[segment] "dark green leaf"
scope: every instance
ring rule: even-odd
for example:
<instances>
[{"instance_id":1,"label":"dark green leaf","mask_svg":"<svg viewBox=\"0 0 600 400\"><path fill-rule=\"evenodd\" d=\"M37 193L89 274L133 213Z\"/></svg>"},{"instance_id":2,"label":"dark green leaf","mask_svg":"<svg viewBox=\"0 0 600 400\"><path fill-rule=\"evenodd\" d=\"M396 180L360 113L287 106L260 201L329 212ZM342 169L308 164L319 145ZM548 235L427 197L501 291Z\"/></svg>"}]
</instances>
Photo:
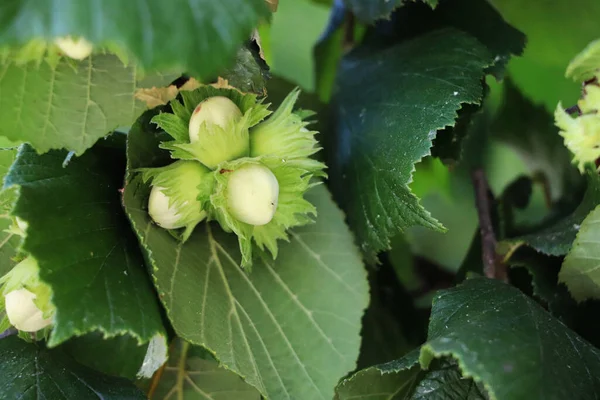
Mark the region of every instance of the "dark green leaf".
<instances>
[{"instance_id":1,"label":"dark green leaf","mask_svg":"<svg viewBox=\"0 0 600 400\"><path fill-rule=\"evenodd\" d=\"M189 400L260 400L260 394L251 386L246 383L236 374L222 367L216 362L206 357L206 351L200 347L192 345L178 338L172 345L168 362L150 399L164 399L179 398Z\"/></svg>"},{"instance_id":2,"label":"dark green leaf","mask_svg":"<svg viewBox=\"0 0 600 400\"><path fill-rule=\"evenodd\" d=\"M571 249L565 258L562 268L559 275L559 280L567 285L571 294L577 301L581 301L591 298L600 299L600 206L594 209L583 221L579 231Z\"/></svg>"},{"instance_id":3,"label":"dark green leaf","mask_svg":"<svg viewBox=\"0 0 600 400\"><path fill-rule=\"evenodd\" d=\"M122 208L119 190L122 186L125 163L123 150L110 147L113 141L120 140L120 136L100 143L82 156L73 159L63 168L66 152L53 151L40 156L28 145L22 148L6 179L7 185L19 185L19 197L13 212L29 224L23 248L39 262L41 279L50 285L53 291L52 300L57 309L54 325L49 345L54 346L72 337L99 330L107 336L130 334L142 344L152 339L166 341L158 302L145 268L142 255Z\"/></svg>"},{"instance_id":4,"label":"dark green leaf","mask_svg":"<svg viewBox=\"0 0 600 400\"><path fill-rule=\"evenodd\" d=\"M471 379L463 378L458 367L454 361L450 359L435 360L427 371L422 370L418 365L418 351L417 349L400 360L368 368L357 373L341 382L337 389L336 400L424 400L484 400L488 398L481 387Z\"/></svg>"},{"instance_id":5,"label":"dark green leaf","mask_svg":"<svg viewBox=\"0 0 600 400\"><path fill-rule=\"evenodd\" d=\"M257 50L249 46L245 46L238 51L234 66L226 70L219 75L227 79L229 84L244 92L264 95L264 88L266 84L268 76L268 68L264 62L260 60Z\"/></svg>"},{"instance_id":6,"label":"dark green leaf","mask_svg":"<svg viewBox=\"0 0 600 400\"><path fill-rule=\"evenodd\" d=\"M421 36L379 52L371 52L367 49L358 49L344 59L338 78L336 101L338 118L337 143L331 166L332 183L338 200L345 210L350 224L357 236L361 248L371 262L378 251L389 248L389 237L414 225L420 225L439 230L444 229L419 203L418 199L408 188L415 164L428 154L436 131L454 123L457 111L463 103L477 104L481 99L482 91L481 80L484 68L492 61L486 49L470 36L452 29L448 29Z\"/></svg>"},{"instance_id":7,"label":"dark green leaf","mask_svg":"<svg viewBox=\"0 0 600 400\"><path fill-rule=\"evenodd\" d=\"M52 149L64 148L80 154L117 127L130 125L146 107L143 103L135 99L134 94L140 88L168 85L176 76L168 75L150 74L140 80L137 74L135 65L126 67L115 55L93 55L75 66L64 59L53 68L48 63L17 65L9 61L0 67L0 118L3 122L0 126L0 135L16 141L29 142L40 154ZM6 3L1 3L0 8L0 21L2 17L2 10Z\"/></svg>"},{"instance_id":8,"label":"dark green leaf","mask_svg":"<svg viewBox=\"0 0 600 400\"><path fill-rule=\"evenodd\" d=\"M375 400L409 399L419 381L424 375L418 364L419 349L413 351L401 359L384 364L371 367L364 369L341 381L336 390L336 400L364 399Z\"/></svg>"},{"instance_id":9,"label":"dark green leaf","mask_svg":"<svg viewBox=\"0 0 600 400\"><path fill-rule=\"evenodd\" d=\"M489 50L493 57L488 72L499 78L503 76L505 67L512 55L521 55L525 46L525 35L507 23L497 10L485 0L447 0L442 2L434 9L419 1L405 2L404 6L393 13L390 21L381 21L370 33L375 33L373 43L379 47L381 40L393 43L415 37L445 27L452 27L462 31L474 37Z\"/></svg>"},{"instance_id":10,"label":"dark green leaf","mask_svg":"<svg viewBox=\"0 0 600 400\"><path fill-rule=\"evenodd\" d=\"M369 23L382 18L388 17L394 9L400 6L408 0L345 0L351 10L357 17L361 21ZM419 0L427 4L431 7L435 7L438 3L438 0Z\"/></svg>"},{"instance_id":11,"label":"dark green leaf","mask_svg":"<svg viewBox=\"0 0 600 400\"><path fill-rule=\"evenodd\" d=\"M240 256L236 236L222 232L216 225L201 224L184 245L178 242L166 231L151 223L146 210L149 188L141 183L139 177L129 173L125 194L125 206L151 264L156 286L177 334L192 343L207 348L227 368L235 372L269 398L331 398L338 379L354 368L360 344L360 321L368 300L366 274L342 215L323 186L314 189L306 196L318 209L318 223L293 231L290 243L282 244L276 262L264 253L255 262L252 273L248 275L239 267ZM130 131L128 145L129 169L158 166L169 162L168 153L159 151L158 144L161 133L154 131L146 124L152 113L147 113Z\"/></svg>"},{"instance_id":12,"label":"dark green leaf","mask_svg":"<svg viewBox=\"0 0 600 400\"><path fill-rule=\"evenodd\" d=\"M510 146L518 154L528 167L532 176L539 175L543 176L551 196L551 201L556 201L564 197L572 197L577 194L578 189L582 182L579 172L572 162L572 155L564 145L564 141L554 124L554 118L541 106L537 106L523 96L510 80L505 80L503 102L490 129L494 138Z\"/></svg>"},{"instance_id":13,"label":"dark green leaf","mask_svg":"<svg viewBox=\"0 0 600 400\"><path fill-rule=\"evenodd\" d=\"M148 345L139 345L136 339L128 335L119 336L112 338L104 338L101 333L94 332L80 337L76 337L69 340L63 345L59 347L68 354L76 361L81 364L108 375L124 377L133 380L138 376L148 349Z\"/></svg>"},{"instance_id":14,"label":"dark green leaf","mask_svg":"<svg viewBox=\"0 0 600 400\"><path fill-rule=\"evenodd\" d=\"M427 321L420 322L411 297L398 282L394 269L389 263L385 262L378 270L371 269L369 277L371 292L371 301L364 315L361 334L362 338L361 348L357 368L362 369L370 366L387 362L400 358L424 340Z\"/></svg>"},{"instance_id":15,"label":"dark green leaf","mask_svg":"<svg viewBox=\"0 0 600 400\"><path fill-rule=\"evenodd\" d=\"M244 40L249 38L251 31L260 19L269 16L264 0L231 0L220 2L209 0L179 0L166 2L159 0L149 0L142 2L123 2L119 0L104 0L102 4L69 0L60 3L60 12L56 12L56 5L50 2L32 2L24 0L3 1L0 7L0 44L23 43L38 37L50 39L67 34L84 37L95 44L114 43L125 47L148 69L164 69L179 68L207 79L232 61L236 52Z\"/></svg>"},{"instance_id":16,"label":"dark green leaf","mask_svg":"<svg viewBox=\"0 0 600 400\"><path fill-rule=\"evenodd\" d=\"M451 356L457 359L463 374L483 383L491 396L499 400L528 399L561 399L571 398L575 392L580 399L594 399L600 395L600 351L555 319L532 300L513 287L496 280L475 277L454 288L440 292L434 300L429 330L429 340L422 348L420 362L426 368L434 357Z\"/></svg>"},{"instance_id":17,"label":"dark green leaf","mask_svg":"<svg viewBox=\"0 0 600 400\"><path fill-rule=\"evenodd\" d=\"M109 377L77 364L58 350L49 351L40 343L28 343L15 336L0 340L0 379L1 397L7 399L46 399L50 400L71 399L103 399L107 400L144 399L145 397L132 383L124 379Z\"/></svg>"},{"instance_id":18,"label":"dark green leaf","mask_svg":"<svg viewBox=\"0 0 600 400\"><path fill-rule=\"evenodd\" d=\"M588 183L586 192L581 203L573 213L565 218L537 232L516 238L512 238L505 241L505 244L509 246L517 246L525 244L544 254L559 256L564 255L568 253L579 229L581 224L585 218L600 202L600 177L597 173L590 171L587 176Z\"/></svg>"}]
</instances>

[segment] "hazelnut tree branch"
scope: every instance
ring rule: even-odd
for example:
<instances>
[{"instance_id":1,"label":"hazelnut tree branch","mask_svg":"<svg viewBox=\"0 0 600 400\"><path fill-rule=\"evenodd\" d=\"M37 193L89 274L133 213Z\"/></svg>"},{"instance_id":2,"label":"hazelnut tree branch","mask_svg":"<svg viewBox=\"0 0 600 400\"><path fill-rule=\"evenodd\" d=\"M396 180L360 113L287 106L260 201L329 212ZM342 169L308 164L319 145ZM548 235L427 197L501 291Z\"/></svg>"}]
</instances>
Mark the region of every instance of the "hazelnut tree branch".
<instances>
[{"instance_id":1,"label":"hazelnut tree branch","mask_svg":"<svg viewBox=\"0 0 600 400\"><path fill-rule=\"evenodd\" d=\"M482 168L477 168L472 173L472 178L475 195L475 201L478 213L482 246L483 273L484 272L485 277L507 281L507 268L502 259L496 252L497 241L493 227L491 215L491 195L485 174Z\"/></svg>"}]
</instances>

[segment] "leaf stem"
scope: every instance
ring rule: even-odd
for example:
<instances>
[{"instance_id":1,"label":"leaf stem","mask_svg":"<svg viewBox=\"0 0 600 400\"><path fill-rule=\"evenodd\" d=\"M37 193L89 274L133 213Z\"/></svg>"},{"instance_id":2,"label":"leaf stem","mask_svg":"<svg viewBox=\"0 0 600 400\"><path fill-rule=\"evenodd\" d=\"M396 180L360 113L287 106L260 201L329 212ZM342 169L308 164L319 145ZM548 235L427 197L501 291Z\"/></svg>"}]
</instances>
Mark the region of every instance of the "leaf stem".
<instances>
[{"instance_id":1,"label":"leaf stem","mask_svg":"<svg viewBox=\"0 0 600 400\"><path fill-rule=\"evenodd\" d=\"M356 20L354 14L351 12L347 12L345 17L344 30L344 34L342 46L344 51L348 51L354 47L355 43L355 32Z\"/></svg>"},{"instance_id":2,"label":"leaf stem","mask_svg":"<svg viewBox=\"0 0 600 400\"><path fill-rule=\"evenodd\" d=\"M485 277L507 281L507 268L496 251L497 242L491 219L491 207L489 185L483 169L477 168L472 173L472 178L475 194L475 201L478 213L481 237L482 239L482 250L483 270Z\"/></svg>"},{"instance_id":3,"label":"leaf stem","mask_svg":"<svg viewBox=\"0 0 600 400\"><path fill-rule=\"evenodd\" d=\"M190 345L186 340L181 340L182 346L181 348L177 371L177 378L176 385L178 389L178 397L177 395L178 400L183 400L184 391L183 390L183 383L185 378L186 372L186 368L187 354Z\"/></svg>"}]
</instances>

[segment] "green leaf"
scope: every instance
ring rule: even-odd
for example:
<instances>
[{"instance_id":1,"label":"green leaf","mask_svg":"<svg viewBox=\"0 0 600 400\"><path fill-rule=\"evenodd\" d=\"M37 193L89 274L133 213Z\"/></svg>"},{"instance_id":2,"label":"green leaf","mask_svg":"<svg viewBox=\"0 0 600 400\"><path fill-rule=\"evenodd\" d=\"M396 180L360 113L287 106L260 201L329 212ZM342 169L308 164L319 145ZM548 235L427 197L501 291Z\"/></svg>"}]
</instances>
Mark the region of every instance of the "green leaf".
<instances>
[{"instance_id":1,"label":"green leaf","mask_svg":"<svg viewBox=\"0 0 600 400\"><path fill-rule=\"evenodd\" d=\"M16 265L14 258L17 254L17 250L20 243L21 238L8 230L12 225L13 221L10 212L17 197L17 192L13 189L4 189L0 191L0 277L5 274ZM16 149L0 149L0 176L3 180L9 168L16 156Z\"/></svg>"},{"instance_id":2,"label":"green leaf","mask_svg":"<svg viewBox=\"0 0 600 400\"><path fill-rule=\"evenodd\" d=\"M418 357L419 351L415 350L403 358L386 364L374 366L361 371L341 382L337 389L336 400L388 400L392 399L413 400L429 399L436 400L483 400L488 398L478 384L472 380L463 378L454 360L443 359L434 361L428 371L421 370L418 365Z\"/></svg>"},{"instance_id":3,"label":"green leaf","mask_svg":"<svg viewBox=\"0 0 600 400\"><path fill-rule=\"evenodd\" d=\"M599 32L596 22L600 17L600 3L594 0L581 0L574 6L569 2L559 1L550 3L543 1L529 1L525 4L518 0L492 0L491 2L500 12L508 22L526 34L527 38L527 47L523 56L512 60L508 67L508 72L515 84L536 104L542 104L552 113L559 101L568 106L574 104L579 97L581 89L580 84L565 78L565 70L573 58L591 41L598 38Z\"/></svg>"},{"instance_id":4,"label":"green leaf","mask_svg":"<svg viewBox=\"0 0 600 400\"><path fill-rule=\"evenodd\" d=\"M515 151L524 162L533 176L540 175L545 178L552 201L574 196L582 182L579 172L571 162L572 156L554 124L554 117L542 106L536 106L520 92L510 80L506 80L503 88L504 95L502 104L490 128L493 138L506 144Z\"/></svg>"},{"instance_id":5,"label":"green leaf","mask_svg":"<svg viewBox=\"0 0 600 400\"><path fill-rule=\"evenodd\" d=\"M415 387L424 374L418 366L418 359L419 353L418 349L400 359L384 364L371 367L361 370L340 382L336 390L336 400L364 399L375 400L410 399Z\"/></svg>"},{"instance_id":6,"label":"green leaf","mask_svg":"<svg viewBox=\"0 0 600 400\"><path fill-rule=\"evenodd\" d=\"M272 56L269 64L273 73L288 80L310 92L315 91L315 74L312 57L313 46L317 41L327 22L329 8L309 0L296 0L292 1L280 1L277 12L273 14L269 33Z\"/></svg>"},{"instance_id":7,"label":"green leaf","mask_svg":"<svg viewBox=\"0 0 600 400\"><path fill-rule=\"evenodd\" d=\"M464 376L471 377L478 382L482 382L491 397L499 400L528 399L572 398L573 393L579 393L585 398L596 398L600 393L600 351L594 347L549 314L532 300L513 287L496 280L475 277L452 289L441 291L434 300L430 322L428 342L422 347L420 359L422 367L427 368L433 359L449 355L456 359Z\"/></svg>"},{"instance_id":8,"label":"green leaf","mask_svg":"<svg viewBox=\"0 0 600 400\"><path fill-rule=\"evenodd\" d=\"M249 46L243 46L237 53L234 65L221 73L221 77L228 80L228 84L246 93L255 93L261 95L265 94L264 88L269 76L268 67L260 57L256 50Z\"/></svg>"},{"instance_id":9,"label":"green leaf","mask_svg":"<svg viewBox=\"0 0 600 400\"><path fill-rule=\"evenodd\" d=\"M420 317L415 310L412 298L399 283L394 268L388 262L376 270L372 269L368 272L371 291L371 301L363 317L362 340L357 368L361 369L377 364L388 362L395 359L399 359L423 341L425 337L427 321Z\"/></svg>"},{"instance_id":10,"label":"green leaf","mask_svg":"<svg viewBox=\"0 0 600 400\"><path fill-rule=\"evenodd\" d=\"M600 204L600 177L595 171L589 171L587 175L587 189L581 203L572 214L534 233L518 237L505 240L501 245L512 246L518 246L525 244L544 254L557 256L562 255L566 255L569 251L574 241L581 224L588 214Z\"/></svg>"},{"instance_id":11,"label":"green leaf","mask_svg":"<svg viewBox=\"0 0 600 400\"><path fill-rule=\"evenodd\" d=\"M124 197L126 209L152 268L154 281L172 324L179 336L193 344L207 348L226 368L235 372L269 398L332 398L335 383L347 372L354 369L360 343L360 325L362 314L368 302L368 291L365 269L341 214L322 185L310 190L307 197L318 209L317 222L291 232L290 242L281 245L276 262L264 253L255 260L252 273L247 275L238 264L240 257L236 236L222 232L216 225L201 224L184 244L177 241L166 231L152 224L146 210L149 188L129 172ZM164 134L147 125L153 113L147 113L132 128L128 137L128 153L129 171L142 167L156 167L170 162L168 154L157 147Z\"/></svg>"},{"instance_id":12,"label":"green leaf","mask_svg":"<svg viewBox=\"0 0 600 400\"><path fill-rule=\"evenodd\" d=\"M122 186L125 163L123 149L115 148L113 143L123 139L124 135L111 137L108 141L100 143L82 156L73 159L63 168L66 152L53 151L40 156L29 146L23 146L6 179L7 186L18 186L19 194L13 213L28 223L27 235L22 248L38 261L41 279L52 287L53 293L52 301L57 309L49 346L55 346L72 337L99 330L107 337L125 334L135 337L140 344L159 339L167 340L161 320L160 308L145 268L143 258L122 208L119 190Z\"/></svg>"},{"instance_id":13,"label":"green leaf","mask_svg":"<svg viewBox=\"0 0 600 400\"><path fill-rule=\"evenodd\" d=\"M568 66L566 72L566 77L570 78L578 82L586 81L593 78L597 74L600 69L600 38L591 43L574 58Z\"/></svg>"},{"instance_id":14,"label":"green leaf","mask_svg":"<svg viewBox=\"0 0 600 400\"><path fill-rule=\"evenodd\" d=\"M117 0L104 0L101 7L96 3L71 0L61 3L60 12L56 12L55 5L47 2L34 3L24 0L11 0L0 5L0 44L24 43L34 38L42 37L48 39L65 35L83 36L94 44L118 44L133 54L146 69L181 69L206 78L216 73L232 61L242 42L250 37L251 31L260 19L269 16L264 0L229 0L225 2L215 2L211 0L179 0L172 2L153 0L141 2L124 2Z\"/></svg>"},{"instance_id":15,"label":"green leaf","mask_svg":"<svg viewBox=\"0 0 600 400\"><path fill-rule=\"evenodd\" d=\"M350 9L356 16L360 20L367 23L371 23L378 19L389 17L393 10L401 6L402 4L407 2L407 0L347 0L345 1ZM423 2L433 8L437 6L439 0L418 0Z\"/></svg>"},{"instance_id":16,"label":"green leaf","mask_svg":"<svg viewBox=\"0 0 600 400\"><path fill-rule=\"evenodd\" d=\"M576 238L571 249L565 258L562 268L559 275L559 280L567 285L571 294L577 301L581 301L591 298L600 298L600 272L599 268L600 264L600 206L598 206L583 220Z\"/></svg>"},{"instance_id":17,"label":"green leaf","mask_svg":"<svg viewBox=\"0 0 600 400\"><path fill-rule=\"evenodd\" d=\"M41 343L28 343L15 336L0 340L0 384L3 398L35 399L103 399L107 400L136 399L145 399L144 395L130 382L124 379L109 377L77 364L59 350L48 351Z\"/></svg>"},{"instance_id":18,"label":"green leaf","mask_svg":"<svg viewBox=\"0 0 600 400\"><path fill-rule=\"evenodd\" d=\"M4 121L0 127L0 135L15 141L29 142L41 154L53 149L65 148L79 155L117 127L130 125L141 113L145 108L144 104L133 97L138 88L168 85L176 76L169 75L150 74L140 80L135 66L125 66L115 55L94 55L79 63L74 64L64 59L53 68L47 63L18 65L13 62L7 62L0 67L0 120ZM0 16L4 7L0 4Z\"/></svg>"},{"instance_id":19,"label":"green leaf","mask_svg":"<svg viewBox=\"0 0 600 400\"><path fill-rule=\"evenodd\" d=\"M200 347L191 345L180 339L176 339L172 346L168 362L150 399L161 399L180 398L190 400L226 400L230 399L241 400L260 400L260 394L251 386L246 383L236 374L222 367L216 362L206 357L206 351Z\"/></svg>"},{"instance_id":20,"label":"green leaf","mask_svg":"<svg viewBox=\"0 0 600 400\"><path fill-rule=\"evenodd\" d=\"M575 301L564 284L560 283L558 278L563 258L543 255L530 248L521 248L513 254L508 262L511 267L524 267L531 276L531 284L533 291L533 295L537 297L542 305L550 311L553 315L567 326L598 347L600 336L600 321L595 317L600 311L600 301L587 301L579 304Z\"/></svg>"},{"instance_id":21,"label":"green leaf","mask_svg":"<svg viewBox=\"0 0 600 400\"><path fill-rule=\"evenodd\" d=\"M336 102L338 146L332 150L331 172L332 182L337 199L345 210L362 250L371 262L378 251L389 248L389 237L414 225L421 225L438 230L443 230L442 226L425 211L409 188L415 164L429 153L436 130L453 125L462 103L475 104L481 101L483 70L491 64L490 53L472 37L454 29L445 29L424 35L377 52L360 47L343 60L338 78Z\"/></svg>"},{"instance_id":22,"label":"green leaf","mask_svg":"<svg viewBox=\"0 0 600 400\"><path fill-rule=\"evenodd\" d=\"M138 376L148 349L148 345L139 345L136 339L128 335L124 335L111 338L103 338L102 334L96 332L79 337L74 337L59 347L79 363L102 373L113 376L119 376L133 380Z\"/></svg>"}]
</instances>

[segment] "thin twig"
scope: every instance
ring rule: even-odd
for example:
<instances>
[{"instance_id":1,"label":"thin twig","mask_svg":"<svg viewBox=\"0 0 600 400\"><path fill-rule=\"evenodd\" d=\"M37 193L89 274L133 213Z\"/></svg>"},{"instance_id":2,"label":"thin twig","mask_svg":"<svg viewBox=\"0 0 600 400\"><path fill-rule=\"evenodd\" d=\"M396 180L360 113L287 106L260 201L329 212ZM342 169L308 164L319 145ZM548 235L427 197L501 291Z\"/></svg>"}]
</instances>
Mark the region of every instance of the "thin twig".
<instances>
[{"instance_id":1,"label":"thin twig","mask_svg":"<svg viewBox=\"0 0 600 400\"><path fill-rule=\"evenodd\" d=\"M355 43L355 30L356 22L354 14L347 11L344 24L344 35L343 40L342 47L344 51L348 51L354 47Z\"/></svg>"},{"instance_id":2,"label":"thin twig","mask_svg":"<svg viewBox=\"0 0 600 400\"><path fill-rule=\"evenodd\" d=\"M497 240L493 228L491 216L491 207L489 186L484 172L480 167L472 172L472 179L474 187L476 207L477 207L482 241L482 249L483 271L485 276L489 278L494 278L507 281L507 269L501 258L496 251Z\"/></svg>"}]
</instances>

